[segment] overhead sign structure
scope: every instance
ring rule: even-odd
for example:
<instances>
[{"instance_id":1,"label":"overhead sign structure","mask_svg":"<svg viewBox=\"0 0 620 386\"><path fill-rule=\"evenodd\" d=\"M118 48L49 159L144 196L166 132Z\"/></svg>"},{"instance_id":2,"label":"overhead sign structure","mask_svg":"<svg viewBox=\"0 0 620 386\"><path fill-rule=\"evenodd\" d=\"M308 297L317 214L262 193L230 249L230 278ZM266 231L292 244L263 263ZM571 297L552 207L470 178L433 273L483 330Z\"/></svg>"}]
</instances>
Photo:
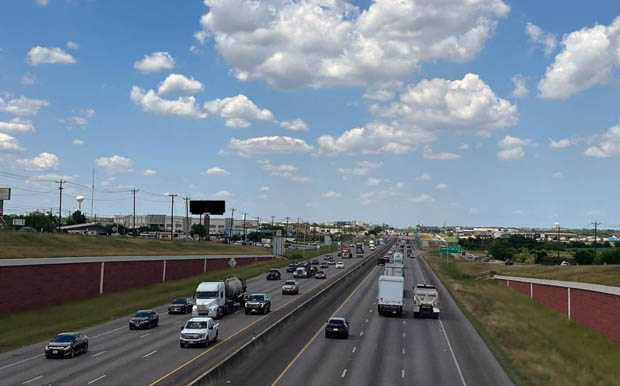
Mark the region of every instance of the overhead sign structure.
<instances>
[{"instance_id":1,"label":"overhead sign structure","mask_svg":"<svg viewBox=\"0 0 620 386\"><path fill-rule=\"evenodd\" d=\"M190 213L198 215L208 213L211 215L223 215L225 212L225 200L190 200Z\"/></svg>"},{"instance_id":2,"label":"overhead sign structure","mask_svg":"<svg viewBox=\"0 0 620 386\"><path fill-rule=\"evenodd\" d=\"M11 188L0 188L0 200L10 200L11 198Z\"/></svg>"}]
</instances>

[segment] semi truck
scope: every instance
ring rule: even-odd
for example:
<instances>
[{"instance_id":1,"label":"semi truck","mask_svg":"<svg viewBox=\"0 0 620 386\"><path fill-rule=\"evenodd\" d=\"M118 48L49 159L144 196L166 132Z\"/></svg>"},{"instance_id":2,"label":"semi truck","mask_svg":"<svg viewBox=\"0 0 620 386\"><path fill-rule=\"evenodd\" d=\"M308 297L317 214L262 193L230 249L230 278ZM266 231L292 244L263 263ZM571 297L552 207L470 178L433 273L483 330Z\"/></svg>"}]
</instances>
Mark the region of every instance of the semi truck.
<instances>
[{"instance_id":1,"label":"semi truck","mask_svg":"<svg viewBox=\"0 0 620 386\"><path fill-rule=\"evenodd\" d=\"M439 295L438 290L434 286L426 284L419 284L414 287L414 307L413 305L414 319L423 316L429 316L435 319L439 318Z\"/></svg>"},{"instance_id":2,"label":"semi truck","mask_svg":"<svg viewBox=\"0 0 620 386\"><path fill-rule=\"evenodd\" d=\"M404 270L403 264L393 263L389 263L384 265L384 275L387 276L398 276L403 277L404 273L403 268Z\"/></svg>"},{"instance_id":3,"label":"semi truck","mask_svg":"<svg viewBox=\"0 0 620 386\"><path fill-rule=\"evenodd\" d=\"M386 314L396 315L400 317L402 313L404 299L404 278L401 276L387 276L383 275L379 277L377 302L378 312L381 315L388 315Z\"/></svg>"},{"instance_id":4,"label":"semi truck","mask_svg":"<svg viewBox=\"0 0 620 386\"><path fill-rule=\"evenodd\" d=\"M232 276L216 282L201 282L198 286L194 298L194 305L192 311L192 316L208 316L217 319L224 315L233 312L234 304L238 303L240 307L243 307L246 294L246 285L245 280Z\"/></svg>"}]
</instances>

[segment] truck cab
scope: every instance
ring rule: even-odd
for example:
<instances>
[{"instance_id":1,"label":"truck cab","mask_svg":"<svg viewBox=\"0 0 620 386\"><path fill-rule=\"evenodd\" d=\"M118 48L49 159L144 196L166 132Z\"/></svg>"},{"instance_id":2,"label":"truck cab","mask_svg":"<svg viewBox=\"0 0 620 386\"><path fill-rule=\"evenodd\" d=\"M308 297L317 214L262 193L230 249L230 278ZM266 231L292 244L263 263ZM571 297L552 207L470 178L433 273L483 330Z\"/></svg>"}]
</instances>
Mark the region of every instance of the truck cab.
<instances>
[{"instance_id":1,"label":"truck cab","mask_svg":"<svg viewBox=\"0 0 620 386\"><path fill-rule=\"evenodd\" d=\"M226 306L225 286L223 282L201 282L197 288L195 295L195 305L193 308L193 315L200 316L218 317L223 313L222 308Z\"/></svg>"}]
</instances>

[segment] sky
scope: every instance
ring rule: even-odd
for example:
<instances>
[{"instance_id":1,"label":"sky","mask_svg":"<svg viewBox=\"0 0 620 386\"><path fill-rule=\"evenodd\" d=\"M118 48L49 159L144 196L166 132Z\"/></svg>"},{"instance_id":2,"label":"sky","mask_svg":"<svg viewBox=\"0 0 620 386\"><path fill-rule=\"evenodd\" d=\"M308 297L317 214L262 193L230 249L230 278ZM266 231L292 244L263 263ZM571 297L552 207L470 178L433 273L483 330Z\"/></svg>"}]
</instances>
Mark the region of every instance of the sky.
<instances>
[{"instance_id":1,"label":"sky","mask_svg":"<svg viewBox=\"0 0 620 386\"><path fill-rule=\"evenodd\" d=\"M136 213L170 213L170 193L176 193L175 213L184 212L183 197L226 200L227 217L233 207L237 216L316 221L351 220L398 225L434 224L550 227L556 221L567 227L589 227L596 220L609 227L619 224L620 98L620 12L615 1L579 2L521 0L398 0L350 1L336 0L189 0L185 1L55 0L13 0L0 3L0 187L12 187L12 199L5 202L5 213L23 213L35 209L58 209L58 180L64 180L63 211L77 210L76 196L84 195L83 212L107 216L133 212L132 189L136 188ZM93 170L96 194L91 202Z\"/></svg>"}]
</instances>

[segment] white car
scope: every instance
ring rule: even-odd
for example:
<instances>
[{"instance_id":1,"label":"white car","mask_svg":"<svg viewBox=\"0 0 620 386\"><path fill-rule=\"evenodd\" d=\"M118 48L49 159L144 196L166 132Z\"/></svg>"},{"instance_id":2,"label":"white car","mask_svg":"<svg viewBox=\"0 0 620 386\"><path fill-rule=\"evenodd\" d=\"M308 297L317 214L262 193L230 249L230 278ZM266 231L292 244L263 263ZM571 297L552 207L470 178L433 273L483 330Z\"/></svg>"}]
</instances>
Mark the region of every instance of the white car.
<instances>
[{"instance_id":1,"label":"white car","mask_svg":"<svg viewBox=\"0 0 620 386\"><path fill-rule=\"evenodd\" d=\"M184 347L194 345L208 346L212 342L216 342L218 338L219 328L219 323L216 323L211 317L193 317L182 328L179 339L180 341L180 347Z\"/></svg>"},{"instance_id":2,"label":"white car","mask_svg":"<svg viewBox=\"0 0 620 386\"><path fill-rule=\"evenodd\" d=\"M335 266L336 269L344 269L344 263L342 262L337 262Z\"/></svg>"}]
</instances>

